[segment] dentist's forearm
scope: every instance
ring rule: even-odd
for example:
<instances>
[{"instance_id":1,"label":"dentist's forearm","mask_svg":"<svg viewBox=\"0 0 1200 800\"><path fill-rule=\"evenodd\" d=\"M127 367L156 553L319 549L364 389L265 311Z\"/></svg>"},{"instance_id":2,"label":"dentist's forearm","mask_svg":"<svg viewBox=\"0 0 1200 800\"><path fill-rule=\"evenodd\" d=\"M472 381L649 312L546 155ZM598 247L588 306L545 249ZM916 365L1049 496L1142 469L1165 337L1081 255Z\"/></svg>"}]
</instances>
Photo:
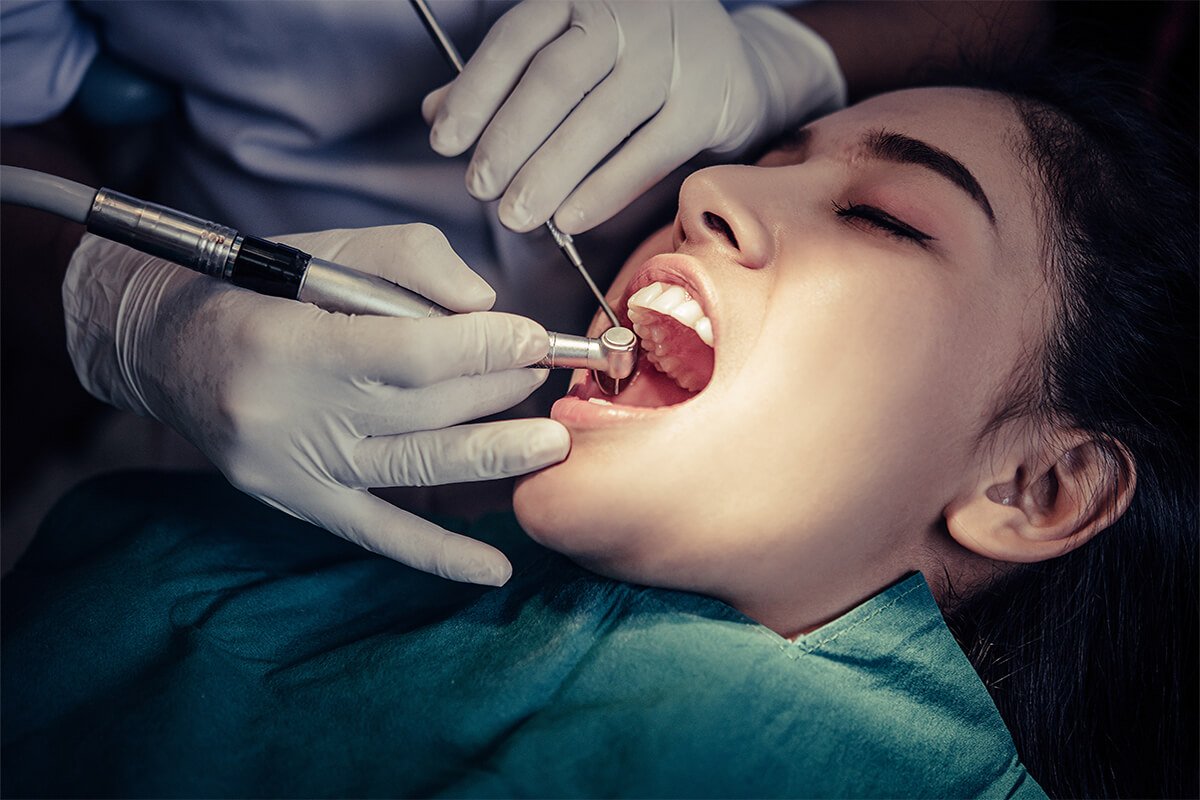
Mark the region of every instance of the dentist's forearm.
<instances>
[{"instance_id":1,"label":"dentist's forearm","mask_svg":"<svg viewBox=\"0 0 1200 800\"><path fill-rule=\"evenodd\" d=\"M858 2L816 2L787 9L791 15L820 34L833 49L847 81L851 101L873 93L913 85L934 72L972 66L971 61L1002 64L1015 60L1018 56L1037 52L1046 45L1051 17L1050 5L1036 0L996 0L989 2L950 0L919 2L915 0L862 0Z\"/></svg>"}]
</instances>

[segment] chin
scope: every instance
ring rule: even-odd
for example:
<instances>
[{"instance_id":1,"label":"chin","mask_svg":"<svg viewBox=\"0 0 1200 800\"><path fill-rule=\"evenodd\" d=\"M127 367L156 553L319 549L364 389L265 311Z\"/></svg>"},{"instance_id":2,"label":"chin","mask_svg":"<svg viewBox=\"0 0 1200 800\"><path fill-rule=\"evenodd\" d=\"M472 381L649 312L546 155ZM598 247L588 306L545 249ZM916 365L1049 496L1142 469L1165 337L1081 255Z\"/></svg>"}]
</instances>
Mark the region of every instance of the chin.
<instances>
[{"instance_id":1,"label":"chin","mask_svg":"<svg viewBox=\"0 0 1200 800\"><path fill-rule=\"evenodd\" d=\"M554 500L555 496L553 491L554 477L551 473L567 466L565 462L539 471L531 475L521 477L517 480L513 497L513 509L518 521L525 532L537 542L552 549L561 550L555 544L555 532L563 530L568 522L564 517L563 511Z\"/></svg>"},{"instance_id":2,"label":"chin","mask_svg":"<svg viewBox=\"0 0 1200 800\"><path fill-rule=\"evenodd\" d=\"M513 508L520 525L534 541L569 558L589 570L616 579L644 581L646 577L638 566L645 556L631 543L646 540L645 536L631 534L627 524L609 519L611 510L597 506L596 494L579 494L578 473L569 460L518 480L513 497Z\"/></svg>"},{"instance_id":3,"label":"chin","mask_svg":"<svg viewBox=\"0 0 1200 800\"><path fill-rule=\"evenodd\" d=\"M600 557L601 553L612 553L613 546L605 526L597 522L595 510L586 507L594 501L594 496L580 496L579 483L571 473L577 472L569 459L518 480L513 497L513 510L521 526L534 541L591 567L605 560Z\"/></svg>"}]
</instances>

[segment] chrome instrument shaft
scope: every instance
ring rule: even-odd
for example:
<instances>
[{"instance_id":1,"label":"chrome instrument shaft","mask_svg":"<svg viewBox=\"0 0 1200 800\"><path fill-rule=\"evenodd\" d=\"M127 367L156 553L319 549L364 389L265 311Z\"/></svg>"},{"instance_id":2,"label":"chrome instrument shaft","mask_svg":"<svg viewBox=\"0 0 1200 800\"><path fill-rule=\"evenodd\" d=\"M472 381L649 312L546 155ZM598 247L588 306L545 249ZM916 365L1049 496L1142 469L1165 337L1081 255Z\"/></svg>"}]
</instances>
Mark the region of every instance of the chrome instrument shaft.
<instances>
[{"instance_id":1,"label":"chrome instrument shaft","mask_svg":"<svg viewBox=\"0 0 1200 800\"><path fill-rule=\"evenodd\" d=\"M531 366L546 368L570 368L591 369L617 381L627 379L633 373L637 357L637 339L629 328L617 327L606 330L598 339L553 332L549 332L549 349L546 357Z\"/></svg>"},{"instance_id":2,"label":"chrome instrument shaft","mask_svg":"<svg viewBox=\"0 0 1200 800\"><path fill-rule=\"evenodd\" d=\"M621 327L619 320L585 267L573 243L572 237L558 229L551 218L545 224L557 246L567 260L579 273L614 327ZM463 62L456 48L438 22L425 0L409 0L432 38L456 73L461 73L463 69Z\"/></svg>"}]
</instances>

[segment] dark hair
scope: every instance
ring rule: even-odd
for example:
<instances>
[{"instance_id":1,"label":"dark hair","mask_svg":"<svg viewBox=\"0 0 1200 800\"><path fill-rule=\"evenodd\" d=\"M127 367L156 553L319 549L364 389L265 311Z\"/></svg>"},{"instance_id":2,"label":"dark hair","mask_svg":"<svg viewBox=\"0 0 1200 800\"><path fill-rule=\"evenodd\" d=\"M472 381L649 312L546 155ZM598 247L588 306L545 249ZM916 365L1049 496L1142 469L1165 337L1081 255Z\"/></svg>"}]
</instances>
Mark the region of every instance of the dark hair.
<instances>
[{"instance_id":1,"label":"dark hair","mask_svg":"<svg viewBox=\"0 0 1200 800\"><path fill-rule=\"evenodd\" d=\"M1112 99L1112 87L1080 74L1047 67L1024 77L990 78L973 84L1011 97L1029 135L1022 152L1041 183L1047 226L1047 275L1062 311L1044 347L1040 368L999 414L1066 424L1093 434L1108 453L1117 476L1131 459L1137 484L1129 510L1109 528L1064 557L1012 569L983 589L948 605L946 620L990 691L1030 772L1051 796L1197 797L1198 743L1197 472L1197 213L1196 200L1159 132L1126 100ZM1115 498L1115 487L1096 487Z\"/></svg>"}]
</instances>

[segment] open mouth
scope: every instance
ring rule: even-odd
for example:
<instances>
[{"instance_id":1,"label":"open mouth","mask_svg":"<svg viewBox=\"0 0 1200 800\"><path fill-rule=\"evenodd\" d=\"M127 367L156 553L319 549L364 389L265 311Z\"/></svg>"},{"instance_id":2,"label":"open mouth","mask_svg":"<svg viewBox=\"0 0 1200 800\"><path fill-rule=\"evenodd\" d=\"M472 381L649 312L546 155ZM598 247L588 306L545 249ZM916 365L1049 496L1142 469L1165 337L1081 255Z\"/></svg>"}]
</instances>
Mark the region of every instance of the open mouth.
<instances>
[{"instance_id":1,"label":"open mouth","mask_svg":"<svg viewBox=\"0 0 1200 800\"><path fill-rule=\"evenodd\" d=\"M571 389L571 396L598 406L613 406L654 409L678 405L696 397L709 383L713 374L715 360L713 323L703 304L703 295L692 287L691 282L675 270L666 270L653 266L658 259L652 259L630 283L616 311L623 324L633 329L640 341L640 356L634 372L617 396L606 395L591 374Z\"/></svg>"}]
</instances>

